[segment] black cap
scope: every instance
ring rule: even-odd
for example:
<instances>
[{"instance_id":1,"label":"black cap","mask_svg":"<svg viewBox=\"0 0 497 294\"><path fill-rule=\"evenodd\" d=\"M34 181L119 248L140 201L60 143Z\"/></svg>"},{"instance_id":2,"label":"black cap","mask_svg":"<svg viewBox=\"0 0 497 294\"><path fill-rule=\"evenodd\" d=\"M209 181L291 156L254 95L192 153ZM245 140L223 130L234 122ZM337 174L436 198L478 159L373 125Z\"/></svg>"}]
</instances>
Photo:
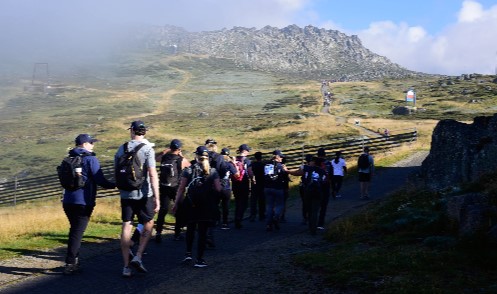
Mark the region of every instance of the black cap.
<instances>
[{"instance_id":1,"label":"black cap","mask_svg":"<svg viewBox=\"0 0 497 294\"><path fill-rule=\"evenodd\" d=\"M139 120L135 121L133 121L128 129L128 130L130 129L135 130L144 129L146 130L147 128L144 123L143 121Z\"/></svg>"},{"instance_id":2,"label":"black cap","mask_svg":"<svg viewBox=\"0 0 497 294\"><path fill-rule=\"evenodd\" d=\"M75 145L77 145L78 146L88 142L89 143L99 142L98 141L98 140L94 138L87 134L79 134L75 139Z\"/></svg>"},{"instance_id":3,"label":"black cap","mask_svg":"<svg viewBox=\"0 0 497 294\"><path fill-rule=\"evenodd\" d=\"M204 156L208 157L209 155L208 150L205 146L201 145L203 146L198 146L195 152L194 153L200 156Z\"/></svg>"},{"instance_id":4,"label":"black cap","mask_svg":"<svg viewBox=\"0 0 497 294\"><path fill-rule=\"evenodd\" d=\"M221 155L230 155L230 150L227 148L222 148L221 153Z\"/></svg>"},{"instance_id":5,"label":"black cap","mask_svg":"<svg viewBox=\"0 0 497 294\"><path fill-rule=\"evenodd\" d=\"M214 145L218 143L213 139L208 139L205 141L205 145L211 144L215 144Z\"/></svg>"},{"instance_id":6,"label":"black cap","mask_svg":"<svg viewBox=\"0 0 497 294\"><path fill-rule=\"evenodd\" d=\"M274 150L273 153L273 155L276 155L282 158L283 158L285 157L281 151L279 150Z\"/></svg>"},{"instance_id":7,"label":"black cap","mask_svg":"<svg viewBox=\"0 0 497 294\"><path fill-rule=\"evenodd\" d=\"M246 151L250 151L251 149L247 144L243 144L239 146L238 151L239 152Z\"/></svg>"},{"instance_id":8,"label":"black cap","mask_svg":"<svg viewBox=\"0 0 497 294\"><path fill-rule=\"evenodd\" d=\"M177 150L181 148L182 147L182 143L181 141L177 139L173 139L170 144L170 149L173 150Z\"/></svg>"}]
</instances>

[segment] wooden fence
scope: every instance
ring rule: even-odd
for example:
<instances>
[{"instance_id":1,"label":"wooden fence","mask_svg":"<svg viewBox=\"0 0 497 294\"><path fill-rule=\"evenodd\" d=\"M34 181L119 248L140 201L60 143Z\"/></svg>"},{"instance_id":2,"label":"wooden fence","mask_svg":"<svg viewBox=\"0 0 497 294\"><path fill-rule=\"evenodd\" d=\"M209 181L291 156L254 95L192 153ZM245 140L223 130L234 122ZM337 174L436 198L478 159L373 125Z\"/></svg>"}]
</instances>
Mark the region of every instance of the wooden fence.
<instances>
[{"instance_id":1,"label":"wooden fence","mask_svg":"<svg viewBox=\"0 0 497 294\"><path fill-rule=\"evenodd\" d=\"M357 156L361 153L364 146L369 146L371 153L376 154L383 152L389 152L392 148L396 148L403 144L410 143L417 140L417 131L412 131L384 137L379 136L372 138L365 136L353 138L346 138L334 140L328 144L308 146L304 145L298 148L284 149L281 150L286 158L286 165L291 169L296 168L301 164L306 154L316 154L319 148L323 148L326 150L328 157L332 157L335 151L341 151L345 158L353 158ZM0 206L16 205L17 203L51 197L57 199L61 199L63 191L58 181L56 174L52 175L17 179L8 182L0 183ZM97 197L118 196L118 190L98 189ZM113 165L101 166L104 173L108 179L113 178ZM264 158L271 158L271 152L263 153Z\"/></svg>"}]
</instances>

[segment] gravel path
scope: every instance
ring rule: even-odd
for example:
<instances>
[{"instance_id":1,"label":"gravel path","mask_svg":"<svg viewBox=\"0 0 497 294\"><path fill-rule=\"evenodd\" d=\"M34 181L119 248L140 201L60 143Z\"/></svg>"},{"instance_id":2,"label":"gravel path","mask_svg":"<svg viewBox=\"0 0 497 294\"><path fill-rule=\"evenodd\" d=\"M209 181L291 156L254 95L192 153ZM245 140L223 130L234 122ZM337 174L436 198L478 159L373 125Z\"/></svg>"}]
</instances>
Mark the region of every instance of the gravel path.
<instances>
[{"instance_id":1,"label":"gravel path","mask_svg":"<svg viewBox=\"0 0 497 294\"><path fill-rule=\"evenodd\" d=\"M305 226L301 225L300 200L296 199L288 203L287 214L288 222L283 224L280 232L266 232L264 223L245 221L243 229L219 230L215 231L216 248L207 250L205 258L209 264L208 268L199 269L181 262L185 248L184 242L172 241L170 231L161 244L151 242L143 261L149 272L148 274L137 274L128 280L121 277L122 264L118 240L109 240L99 244L83 244L82 253L82 263L84 270L81 274L67 277L62 275L63 248L34 255L0 262L0 293L180 293L345 293L324 287L319 273L305 271L292 263L292 256L306 252L328 250L334 245L325 241L320 234L313 236L309 235ZM372 202L379 199L398 189L404 185L409 175L418 169L428 152L417 152L408 158L375 174L371 187ZM336 200L330 200L326 220L332 225L333 220L358 211L368 203L358 199L359 188L356 179L350 179L344 183L342 190L343 197Z\"/></svg>"}]
</instances>

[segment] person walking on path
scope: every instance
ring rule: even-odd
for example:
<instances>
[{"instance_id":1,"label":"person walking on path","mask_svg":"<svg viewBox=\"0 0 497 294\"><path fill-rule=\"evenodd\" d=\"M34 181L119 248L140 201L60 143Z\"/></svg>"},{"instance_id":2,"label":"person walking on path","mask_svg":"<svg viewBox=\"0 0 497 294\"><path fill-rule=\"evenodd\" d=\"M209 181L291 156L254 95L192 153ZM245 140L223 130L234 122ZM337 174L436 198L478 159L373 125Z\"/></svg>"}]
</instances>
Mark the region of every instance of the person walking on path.
<instances>
[{"instance_id":1,"label":"person walking on path","mask_svg":"<svg viewBox=\"0 0 497 294\"><path fill-rule=\"evenodd\" d=\"M236 156L236 165L238 173L240 176L240 178L236 177L232 177L232 188L235 200L235 229L242 229L242 221L246 210L248 205L250 190L250 183L249 179L253 176L248 174L248 168L251 164L251 160L247 157L251 149L248 145L242 143L237 150L238 156Z\"/></svg>"},{"instance_id":2,"label":"person walking on path","mask_svg":"<svg viewBox=\"0 0 497 294\"><path fill-rule=\"evenodd\" d=\"M229 230L230 228L228 224L229 208L230 201L232 196L231 179L230 175L237 175L238 172L235 166L235 159L230 156L230 150L227 148L222 148L221 155L223 156L226 163L226 171L222 174L220 174L220 179L222 188L221 193L220 201L222 213L222 219L221 230Z\"/></svg>"},{"instance_id":3,"label":"person walking on path","mask_svg":"<svg viewBox=\"0 0 497 294\"><path fill-rule=\"evenodd\" d=\"M328 183L327 174L324 168L324 159L320 157L312 157L308 164L303 165L297 170L291 171L287 170L288 173L295 176L302 176L303 186L304 200L308 208L308 224L310 235L316 235L318 224L318 213L321 207L323 195L323 185L329 185Z\"/></svg>"},{"instance_id":4,"label":"person walking on path","mask_svg":"<svg viewBox=\"0 0 497 294\"><path fill-rule=\"evenodd\" d=\"M107 180L104 176L98 159L93 151L94 145L98 140L87 134L80 134L75 139L75 145L77 146L69 151L69 157L82 156L81 171L77 171L83 176L84 187L73 191L65 190L62 201L63 209L68 219L70 226L68 237L67 250L65 260L64 275L76 273L80 268L79 256L82 238L88 224L96 203L97 185L107 189L115 189L115 184Z\"/></svg>"},{"instance_id":5,"label":"person walking on path","mask_svg":"<svg viewBox=\"0 0 497 294\"><path fill-rule=\"evenodd\" d=\"M272 231L273 229L280 230L280 220L285 204L285 178L288 174L287 169L282 162L284 156L280 150L274 150L272 160L266 163L264 167L264 192L266 200L266 231Z\"/></svg>"},{"instance_id":6,"label":"person walking on path","mask_svg":"<svg viewBox=\"0 0 497 294\"><path fill-rule=\"evenodd\" d=\"M200 268L208 266L203 258L206 246L207 238L207 231L209 227L215 221L218 208L216 207L218 194L221 190L221 185L219 175L216 170L210 166L208 150L205 146L198 146L195 152L196 156L196 161L189 167L183 171L179 187L177 192L175 204L173 208L174 213L181 202L187 216L186 251L184 261L188 262L192 260L192 253L195 231L198 231L197 252L197 258L194 266ZM186 190L186 196L184 195Z\"/></svg>"},{"instance_id":7,"label":"person walking on path","mask_svg":"<svg viewBox=\"0 0 497 294\"><path fill-rule=\"evenodd\" d=\"M332 173L331 182L332 194L333 198L341 198L340 191L343 181L343 179L347 171L346 163L345 159L341 157L341 151L336 151L335 156L335 157L331 162L333 174Z\"/></svg>"},{"instance_id":8,"label":"person walking on path","mask_svg":"<svg viewBox=\"0 0 497 294\"><path fill-rule=\"evenodd\" d=\"M299 194L301 199L302 207L302 224L304 225L308 225L310 207L309 209L309 202L307 199L305 192L306 192L305 177L303 173L299 176L301 176L301 180L299 184ZM307 154L304 159L304 161L300 168L302 171L304 167L314 163L312 160L313 156L311 154Z\"/></svg>"},{"instance_id":9,"label":"person walking on path","mask_svg":"<svg viewBox=\"0 0 497 294\"><path fill-rule=\"evenodd\" d=\"M262 153L257 151L254 155L255 160L251 164L248 168L249 170L249 174L252 174L251 181L250 209L250 221L252 222L256 220L258 213L260 222L265 219L265 207L264 184L264 163L262 160Z\"/></svg>"},{"instance_id":10,"label":"person walking on path","mask_svg":"<svg viewBox=\"0 0 497 294\"><path fill-rule=\"evenodd\" d=\"M374 158L370 154L370 150L368 146L363 148L364 152L358 157L358 177L360 185L360 199L365 200L370 199L369 191L370 183L374 174Z\"/></svg>"},{"instance_id":11,"label":"person walking on path","mask_svg":"<svg viewBox=\"0 0 497 294\"><path fill-rule=\"evenodd\" d=\"M333 173L330 161L326 157L326 152L324 148L319 148L317 152L317 157L323 159L322 161L319 161L322 166L321 166L325 171L327 175L327 184L322 184L322 195L318 221L318 230L324 230L324 224L330 196L331 180L331 176Z\"/></svg>"},{"instance_id":12,"label":"person walking on path","mask_svg":"<svg viewBox=\"0 0 497 294\"><path fill-rule=\"evenodd\" d=\"M175 200L176 195L180 180L182 170L190 165L190 162L182 156L182 151L181 149L182 145L181 141L177 139L174 139L170 142L169 149L164 150L164 152L156 155L156 161L161 162L160 167L160 174L159 178L160 188L159 187L160 195L160 207L157 218L156 225L156 232L155 239L156 243L161 243L162 239L162 232L165 220L169 207L170 202ZM176 219L174 230L174 240L180 240L181 229L183 226L180 219Z\"/></svg>"},{"instance_id":13,"label":"person walking on path","mask_svg":"<svg viewBox=\"0 0 497 294\"><path fill-rule=\"evenodd\" d=\"M116 171L116 179L121 171L119 168L120 159L125 155L127 156L137 149L136 156L143 172L143 184L138 188L132 190L119 187L121 200L122 218L121 247L124 265L122 275L129 278L132 274L130 265L140 272L146 273L147 271L142 262L142 257L151 235L154 223L154 215L160 210L159 185L159 181L156 167L155 152L152 144L144 137L147 131L145 124L141 121L133 121L129 128L131 141L130 141L119 147L114 160ZM130 254L132 223L134 214L138 217L138 222L143 224L143 229L140 235L140 239L138 249L135 255L130 262Z\"/></svg>"}]
</instances>

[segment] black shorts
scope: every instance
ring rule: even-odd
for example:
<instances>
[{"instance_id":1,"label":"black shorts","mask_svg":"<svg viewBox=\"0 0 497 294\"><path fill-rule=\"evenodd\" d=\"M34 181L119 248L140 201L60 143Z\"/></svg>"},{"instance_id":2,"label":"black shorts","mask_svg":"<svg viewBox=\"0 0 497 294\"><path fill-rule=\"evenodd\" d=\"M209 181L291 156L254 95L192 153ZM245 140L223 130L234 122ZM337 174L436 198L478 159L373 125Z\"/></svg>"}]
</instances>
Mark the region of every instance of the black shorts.
<instances>
[{"instance_id":1,"label":"black shorts","mask_svg":"<svg viewBox=\"0 0 497 294\"><path fill-rule=\"evenodd\" d=\"M359 181L360 182L370 182L371 178L371 174L370 173L366 173L360 172L358 173Z\"/></svg>"},{"instance_id":2,"label":"black shorts","mask_svg":"<svg viewBox=\"0 0 497 294\"><path fill-rule=\"evenodd\" d=\"M148 222L154 218L155 212L155 197L144 197L140 200L128 199L121 199L122 219L123 222L133 221L135 214L138 218L138 222L143 224Z\"/></svg>"}]
</instances>

